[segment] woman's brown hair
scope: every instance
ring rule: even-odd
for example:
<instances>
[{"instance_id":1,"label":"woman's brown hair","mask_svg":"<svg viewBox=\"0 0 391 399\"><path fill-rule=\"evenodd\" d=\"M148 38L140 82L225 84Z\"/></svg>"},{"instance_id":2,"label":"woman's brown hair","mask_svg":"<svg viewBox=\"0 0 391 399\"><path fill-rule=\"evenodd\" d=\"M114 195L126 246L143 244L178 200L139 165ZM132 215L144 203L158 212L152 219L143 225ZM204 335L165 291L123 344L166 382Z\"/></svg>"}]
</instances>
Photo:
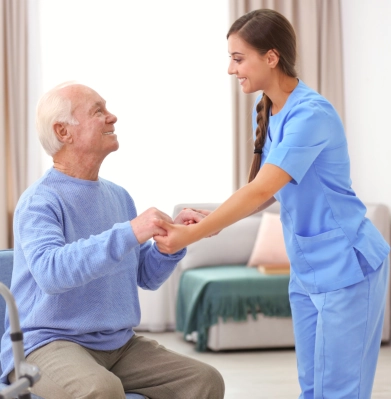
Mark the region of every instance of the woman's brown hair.
<instances>
[{"instance_id":1,"label":"woman's brown hair","mask_svg":"<svg viewBox=\"0 0 391 399\"><path fill-rule=\"evenodd\" d=\"M234 22L228 32L227 38L234 33L255 49L262 55L266 54L270 50L275 51L279 57L279 61L277 67L286 75L292 77L298 77L295 69L296 57L296 36L293 28L289 21L282 15L274 10L266 9L260 9L245 14ZM256 138L254 144L254 155L249 174L248 182L250 182L254 179L258 172L260 167L262 150L265 143L269 119L270 109L272 103L269 97L264 93L261 100L256 106L257 116L257 121Z\"/></svg>"}]
</instances>

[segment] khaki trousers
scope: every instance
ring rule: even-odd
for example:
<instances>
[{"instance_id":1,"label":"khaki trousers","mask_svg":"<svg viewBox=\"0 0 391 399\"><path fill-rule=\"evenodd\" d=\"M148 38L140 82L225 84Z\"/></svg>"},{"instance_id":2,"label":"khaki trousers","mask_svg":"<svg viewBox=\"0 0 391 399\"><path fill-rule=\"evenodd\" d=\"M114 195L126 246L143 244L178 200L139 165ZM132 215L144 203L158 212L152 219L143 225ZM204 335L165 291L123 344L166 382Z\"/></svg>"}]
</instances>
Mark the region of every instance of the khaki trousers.
<instances>
[{"instance_id":1,"label":"khaki trousers","mask_svg":"<svg viewBox=\"0 0 391 399\"><path fill-rule=\"evenodd\" d=\"M150 399L222 399L224 395L224 382L219 372L214 368L206 364L191 358L183 356L165 348L154 341L141 336L135 335L122 347L116 350L108 351L100 351L87 349L73 342L61 340L52 342L36 350L27 356L27 360L39 367L42 375L40 380L32 388L33 393L47 399L125 399L125 392L132 392L141 394ZM14 371L8 375L11 383L15 380Z\"/></svg>"}]
</instances>

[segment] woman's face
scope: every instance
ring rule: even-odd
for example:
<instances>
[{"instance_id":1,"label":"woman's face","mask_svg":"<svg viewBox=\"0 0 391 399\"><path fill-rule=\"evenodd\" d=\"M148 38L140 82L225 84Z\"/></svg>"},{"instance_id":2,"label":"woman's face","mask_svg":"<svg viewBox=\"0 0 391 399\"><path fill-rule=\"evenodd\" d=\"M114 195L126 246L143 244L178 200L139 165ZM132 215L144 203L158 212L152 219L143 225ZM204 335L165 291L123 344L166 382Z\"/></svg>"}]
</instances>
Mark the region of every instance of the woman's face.
<instances>
[{"instance_id":1,"label":"woman's face","mask_svg":"<svg viewBox=\"0 0 391 399\"><path fill-rule=\"evenodd\" d=\"M228 39L228 51L230 55L230 61L228 69L228 73L237 77L244 93L252 93L261 90L266 91L271 82L271 77L272 71L278 63L278 58L275 52L270 50L264 55L262 55L236 34L231 34Z\"/></svg>"}]
</instances>

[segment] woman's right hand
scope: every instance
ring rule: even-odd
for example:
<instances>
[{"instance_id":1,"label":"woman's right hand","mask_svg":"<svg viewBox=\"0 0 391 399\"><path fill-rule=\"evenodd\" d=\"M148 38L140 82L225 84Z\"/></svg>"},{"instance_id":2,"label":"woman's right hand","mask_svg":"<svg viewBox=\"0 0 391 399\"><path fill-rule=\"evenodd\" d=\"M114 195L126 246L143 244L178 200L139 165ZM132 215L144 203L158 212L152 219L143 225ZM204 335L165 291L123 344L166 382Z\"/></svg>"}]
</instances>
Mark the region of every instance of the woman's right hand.
<instances>
[{"instance_id":1,"label":"woman's right hand","mask_svg":"<svg viewBox=\"0 0 391 399\"><path fill-rule=\"evenodd\" d=\"M197 240L192 238L192 228L196 227L196 225L191 225L173 224L166 221L162 219L155 219L154 222L155 226L160 230L163 230L167 233L164 235L158 234L153 236L153 237L160 252L170 254L176 253L177 252L193 242Z\"/></svg>"}]
</instances>

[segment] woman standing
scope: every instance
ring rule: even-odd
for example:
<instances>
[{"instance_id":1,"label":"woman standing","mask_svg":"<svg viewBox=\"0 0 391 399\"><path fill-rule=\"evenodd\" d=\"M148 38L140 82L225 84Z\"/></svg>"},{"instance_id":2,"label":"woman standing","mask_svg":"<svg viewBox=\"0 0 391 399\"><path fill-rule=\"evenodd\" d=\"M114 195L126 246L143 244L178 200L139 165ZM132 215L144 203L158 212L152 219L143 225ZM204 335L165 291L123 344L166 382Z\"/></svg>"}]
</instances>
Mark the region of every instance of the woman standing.
<instances>
[{"instance_id":1,"label":"woman standing","mask_svg":"<svg viewBox=\"0 0 391 399\"><path fill-rule=\"evenodd\" d=\"M156 224L167 231L167 236L155 236L159 250L170 253L211 234L267 206L275 200L280 202L285 242L291 265L289 291L294 327L299 380L302 392L299 398L355 398L370 399L380 345L389 270L388 261L389 247L379 232L365 216L366 209L351 187L349 154L343 126L337 112L327 100L298 79L295 71L296 49L295 32L286 18L275 11L262 9L247 14L235 21L227 34L229 51L231 58L228 73L237 77L244 93L263 92L262 97L257 99L254 114L255 141L254 156L248 183L236 192L218 208L199 223L188 226L175 226L156 219Z\"/></svg>"}]
</instances>

